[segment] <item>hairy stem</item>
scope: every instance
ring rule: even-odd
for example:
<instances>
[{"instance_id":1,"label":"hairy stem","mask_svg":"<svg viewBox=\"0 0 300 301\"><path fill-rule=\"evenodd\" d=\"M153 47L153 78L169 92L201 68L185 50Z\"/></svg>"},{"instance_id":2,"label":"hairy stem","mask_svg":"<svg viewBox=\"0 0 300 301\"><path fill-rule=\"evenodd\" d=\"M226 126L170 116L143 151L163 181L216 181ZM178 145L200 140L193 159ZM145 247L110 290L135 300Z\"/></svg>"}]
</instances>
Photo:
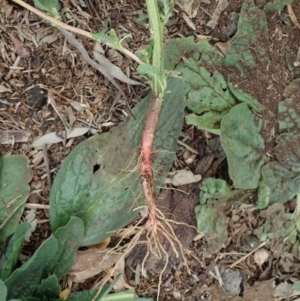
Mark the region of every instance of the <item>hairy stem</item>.
<instances>
[{"instance_id":1,"label":"hairy stem","mask_svg":"<svg viewBox=\"0 0 300 301\"><path fill-rule=\"evenodd\" d=\"M147 117L142 137L141 155L140 172L142 180L142 183L147 203L149 210L149 215L148 224L155 224L156 207L155 206L156 200L156 196L154 186L154 180L152 167L153 165L152 155L153 143L158 121L161 110L162 104L162 99L158 98L153 94L151 102L150 110Z\"/></svg>"},{"instance_id":2,"label":"hairy stem","mask_svg":"<svg viewBox=\"0 0 300 301\"><path fill-rule=\"evenodd\" d=\"M157 78L154 75L151 79L152 83L152 96L150 110L147 116L142 138L140 173L144 192L149 210L148 220L146 225L153 225L153 230L155 233L157 228L156 213L156 196L154 187L153 162L152 158L153 148L153 143L158 122L162 107L166 84L161 84ZM149 18L151 35L153 40L153 47L152 66L156 68L160 74L164 74L164 62L163 39L163 32L164 24L161 20L157 0L146 0L148 16ZM161 79L166 83L166 78L162 77Z\"/></svg>"}]
</instances>

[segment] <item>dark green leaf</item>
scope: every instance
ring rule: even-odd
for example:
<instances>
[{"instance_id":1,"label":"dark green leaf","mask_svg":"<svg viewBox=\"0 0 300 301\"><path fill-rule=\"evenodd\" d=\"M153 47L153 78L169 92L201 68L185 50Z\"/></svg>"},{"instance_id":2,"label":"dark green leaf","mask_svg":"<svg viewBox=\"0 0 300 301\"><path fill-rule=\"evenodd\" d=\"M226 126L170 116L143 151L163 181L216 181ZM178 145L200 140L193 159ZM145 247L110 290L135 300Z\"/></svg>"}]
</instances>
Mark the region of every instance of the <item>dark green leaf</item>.
<instances>
[{"instance_id":1,"label":"dark green leaf","mask_svg":"<svg viewBox=\"0 0 300 301\"><path fill-rule=\"evenodd\" d=\"M56 275L57 278L60 279L66 275L72 266L76 257L77 251L84 237L84 225L81 219L72 216L68 224L64 227L59 228L53 235L57 240L58 244L58 248L54 259L50 262L50 266L46 268L50 272Z\"/></svg>"},{"instance_id":2,"label":"dark green leaf","mask_svg":"<svg viewBox=\"0 0 300 301\"><path fill-rule=\"evenodd\" d=\"M8 278L9 278L13 271L17 262L19 254L20 254L24 241L26 234L31 227L32 226L28 223L23 223L18 225L14 233L9 242L6 250L5 255L1 262L0 267L0 278L4 281Z\"/></svg>"},{"instance_id":3,"label":"dark green leaf","mask_svg":"<svg viewBox=\"0 0 300 301\"><path fill-rule=\"evenodd\" d=\"M267 157L264 153L264 148L265 146L263 138L260 133L262 126L262 121L256 116L251 113L246 103L242 103L233 107L229 113L224 117L221 123L221 136L222 144L228 160L229 170L229 174L234 183L234 187L242 189L256 189L259 184L261 176L261 168L267 161Z\"/></svg>"},{"instance_id":4,"label":"dark green leaf","mask_svg":"<svg viewBox=\"0 0 300 301\"><path fill-rule=\"evenodd\" d=\"M174 70L177 65L182 65L181 61L183 57L188 58L192 57L195 52L201 55L195 57L198 63L193 70L196 71L198 66L209 65L222 65L224 60L223 57L218 50L207 41L203 40L195 44L193 36L192 37L184 38L172 39L166 42L165 47L165 61L164 66L166 70Z\"/></svg>"},{"instance_id":5,"label":"dark green leaf","mask_svg":"<svg viewBox=\"0 0 300 301\"><path fill-rule=\"evenodd\" d=\"M43 243L29 260L19 268L15 270L11 276L4 282L8 290L8 298L23 298L32 296L34 291L38 286L41 280L45 268L54 257L57 250L57 240L52 236Z\"/></svg>"},{"instance_id":6,"label":"dark green leaf","mask_svg":"<svg viewBox=\"0 0 300 301\"><path fill-rule=\"evenodd\" d=\"M80 245L90 245L98 243L110 236L117 230L131 222L139 213L135 208L145 205L142 188L137 167L142 133L149 107L151 94L134 108L134 112L138 120L130 119L111 132L93 137L79 144L70 154L64 162L54 181L50 196L50 213L51 225L54 232L67 224L73 215L83 220L85 228L85 237ZM162 185L175 157L177 140L182 128L184 113L184 94L182 86L179 80L172 79L169 83L166 92L154 142L154 149L155 183L157 192Z\"/></svg>"},{"instance_id":7,"label":"dark green leaf","mask_svg":"<svg viewBox=\"0 0 300 301\"><path fill-rule=\"evenodd\" d=\"M42 284L39 284L35 293L35 296L40 298L41 300L46 297L48 300L52 298L54 298L58 299L58 297L60 290L60 286L57 277L54 275L52 275L47 278L42 280L41 283Z\"/></svg>"},{"instance_id":8,"label":"dark green leaf","mask_svg":"<svg viewBox=\"0 0 300 301\"><path fill-rule=\"evenodd\" d=\"M6 300L7 290L6 286L2 280L0 278L0 300L6 301L4 300Z\"/></svg>"},{"instance_id":9,"label":"dark green leaf","mask_svg":"<svg viewBox=\"0 0 300 301\"><path fill-rule=\"evenodd\" d=\"M28 166L26 157L15 155L6 157L0 159L0 168L1 166L0 175L0 245L4 243L9 236L14 232L16 228L23 211L27 197L30 191L30 187L28 184L32 177L32 172Z\"/></svg>"}]
</instances>

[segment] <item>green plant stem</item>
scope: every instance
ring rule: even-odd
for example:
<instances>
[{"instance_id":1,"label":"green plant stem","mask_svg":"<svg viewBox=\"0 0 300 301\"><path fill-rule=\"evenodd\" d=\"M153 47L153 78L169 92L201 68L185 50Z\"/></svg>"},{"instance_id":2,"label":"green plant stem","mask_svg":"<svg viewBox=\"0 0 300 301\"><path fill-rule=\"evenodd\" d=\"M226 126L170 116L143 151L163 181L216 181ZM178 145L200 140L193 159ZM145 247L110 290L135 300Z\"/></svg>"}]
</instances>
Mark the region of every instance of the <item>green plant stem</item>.
<instances>
[{"instance_id":1,"label":"green plant stem","mask_svg":"<svg viewBox=\"0 0 300 301\"><path fill-rule=\"evenodd\" d=\"M11 0L16 3L46 20L58 27L61 27L74 33L79 34L93 40L100 41L93 37L91 33L86 31L79 28L74 27L64 23L50 16L35 8L21 0ZM143 64L144 62L139 59L135 54L126 49L121 50L125 55L129 57L135 61L139 64ZM111 48L116 49L111 43L107 42L106 45ZM117 50L121 51L120 49Z\"/></svg>"},{"instance_id":2,"label":"green plant stem","mask_svg":"<svg viewBox=\"0 0 300 301\"><path fill-rule=\"evenodd\" d=\"M150 29L154 45L153 50L152 61L152 65L158 69L161 74L164 70L164 61L163 38L163 24L160 18L159 8L158 7L157 0L146 0L147 9L150 25ZM153 77L153 92L156 97L163 98L164 91L165 85L161 86L157 79Z\"/></svg>"}]
</instances>

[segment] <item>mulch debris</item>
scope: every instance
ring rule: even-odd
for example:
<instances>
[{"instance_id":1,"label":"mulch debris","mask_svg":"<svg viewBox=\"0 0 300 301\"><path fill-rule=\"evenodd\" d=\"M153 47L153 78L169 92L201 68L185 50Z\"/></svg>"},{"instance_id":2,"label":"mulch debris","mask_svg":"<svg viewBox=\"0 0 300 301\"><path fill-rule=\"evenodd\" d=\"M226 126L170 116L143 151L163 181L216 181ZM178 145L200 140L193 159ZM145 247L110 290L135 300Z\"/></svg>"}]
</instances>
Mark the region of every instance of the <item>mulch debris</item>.
<instances>
[{"instance_id":1,"label":"mulch debris","mask_svg":"<svg viewBox=\"0 0 300 301\"><path fill-rule=\"evenodd\" d=\"M61 164L69 153L77 144L93 135L108 131L129 116L126 104L110 81L86 63L76 49L68 44L63 36L55 27L10 1L0 0L0 48L1 52L0 67L0 155L22 154L28 157L34 174L31 186L33 193L29 196L24 218L33 210L36 227L29 242L24 247L23 255L28 259L44 239L50 235L48 200L51 184ZM197 236L194 208L199 203L199 183L181 186L177 190L165 189L158 200L158 207L174 221L174 230L185 249L186 267L180 253L177 258L167 242L164 246L171 257L163 275L159 300L235 300L292 300L291 284L299 278L299 260L284 249L278 254L277 249L260 244L253 232L260 224L262 218L255 206L256 196L252 195L246 202L227 211L228 239L218 254L207 254L205 238ZM285 8L281 13L268 13L269 40L265 42L271 62L269 70L262 67L261 73L272 75L276 85L269 87L267 82L254 76L251 81L244 80L237 71L230 68L221 71L225 77L230 73L230 81L261 101L274 114L265 116L266 125L264 133L269 149L273 148L277 130L275 126L277 107L286 86L300 75L300 69L294 68L294 73L290 73L287 66L294 64L299 48L299 28L292 24L288 26L284 20L289 14ZM145 2L136 0L98 1L84 1L68 0L62 4L68 9L63 21L91 32L115 29L119 37L131 34L132 38L123 40L123 46L134 53L145 49L150 45L149 27L147 23L138 21L138 17L146 12ZM234 33L237 19L243 0L232 0L220 15L215 28L208 34L206 25L214 13L217 0L203 1L197 6L197 1L193 1L193 10L189 4L185 13L183 2L174 8L174 13L167 26L165 39L194 36L195 40L208 35L212 43L223 42ZM185 125L182 136L188 137L183 144L179 145L174 170L188 166L195 173L204 177L215 176L228 180L227 166L219 138ZM146 255L145 245L139 244L126 259L125 279L136 291L139 296L156 298L159 279L157 273L164 268L164 258L157 259L150 255L144 265L149 277L137 280L136 274ZM132 60L109 48L103 47L103 53L114 64L120 67L129 78L143 82L136 71L137 64ZM129 100L131 108L148 93L147 85L135 86L119 83ZM34 149L30 146L36 139L53 132L63 141L40 149ZM87 133L67 139L62 136L68 125L72 128L87 127ZM96 42L77 36L88 52L92 53ZM102 272L77 288L90 287L99 280ZM21 44L22 49L31 52L29 57L17 51L13 35ZM295 16L300 20L300 6L297 0L292 5ZM256 5L262 9L267 1L256 0ZM252 252L257 248L267 252L263 254ZM286 205L287 210L293 208L292 201Z\"/></svg>"}]
</instances>

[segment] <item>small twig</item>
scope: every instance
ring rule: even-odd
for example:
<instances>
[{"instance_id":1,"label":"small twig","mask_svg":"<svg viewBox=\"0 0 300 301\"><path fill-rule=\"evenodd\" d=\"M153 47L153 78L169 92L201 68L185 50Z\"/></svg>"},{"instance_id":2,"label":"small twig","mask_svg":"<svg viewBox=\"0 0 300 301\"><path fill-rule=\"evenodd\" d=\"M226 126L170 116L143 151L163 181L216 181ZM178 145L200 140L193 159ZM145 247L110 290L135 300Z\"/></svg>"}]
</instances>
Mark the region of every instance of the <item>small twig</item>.
<instances>
[{"instance_id":1,"label":"small twig","mask_svg":"<svg viewBox=\"0 0 300 301\"><path fill-rule=\"evenodd\" d=\"M177 140L177 143L183 146L188 150L195 154L199 154L199 152L185 143L179 140Z\"/></svg>"},{"instance_id":2,"label":"small twig","mask_svg":"<svg viewBox=\"0 0 300 301\"><path fill-rule=\"evenodd\" d=\"M25 208L30 209L50 209L50 205L41 204L31 203L27 203L25 206Z\"/></svg>"},{"instance_id":3,"label":"small twig","mask_svg":"<svg viewBox=\"0 0 300 301\"><path fill-rule=\"evenodd\" d=\"M11 0L14 2L20 5L28 10L32 12L55 25L58 27L63 28L72 32L76 33L94 40L95 40L99 41L93 37L91 33L86 31L66 24L52 17L51 17L37 9L28 4L21 0ZM121 51L127 56L134 60L139 64L143 64L144 62L140 60L137 56L128 50L126 49L121 49L123 50L117 49ZM107 42L106 45L111 48L116 49L111 43Z\"/></svg>"},{"instance_id":4,"label":"small twig","mask_svg":"<svg viewBox=\"0 0 300 301\"><path fill-rule=\"evenodd\" d=\"M250 256L254 253L259 249L263 247L265 244L266 246L267 241L266 241L264 242L263 242L257 247L253 250L242 257L232 264L230 266L231 269L241 262L248 258Z\"/></svg>"},{"instance_id":5,"label":"small twig","mask_svg":"<svg viewBox=\"0 0 300 301\"><path fill-rule=\"evenodd\" d=\"M0 98L0 103L4 104L5 105L12 106L14 105L10 103L5 100L1 99Z\"/></svg>"},{"instance_id":6,"label":"small twig","mask_svg":"<svg viewBox=\"0 0 300 301\"><path fill-rule=\"evenodd\" d=\"M47 150L47 146L45 143L43 146L43 153L45 166L46 168L47 180L49 188L50 191L51 188L51 180L50 169L48 155Z\"/></svg>"},{"instance_id":7,"label":"small twig","mask_svg":"<svg viewBox=\"0 0 300 301\"><path fill-rule=\"evenodd\" d=\"M9 80L11 76L12 75L14 70L14 69L12 68L17 67L21 60L21 56L18 55L12 67L9 71L5 78L5 80Z\"/></svg>"}]
</instances>

